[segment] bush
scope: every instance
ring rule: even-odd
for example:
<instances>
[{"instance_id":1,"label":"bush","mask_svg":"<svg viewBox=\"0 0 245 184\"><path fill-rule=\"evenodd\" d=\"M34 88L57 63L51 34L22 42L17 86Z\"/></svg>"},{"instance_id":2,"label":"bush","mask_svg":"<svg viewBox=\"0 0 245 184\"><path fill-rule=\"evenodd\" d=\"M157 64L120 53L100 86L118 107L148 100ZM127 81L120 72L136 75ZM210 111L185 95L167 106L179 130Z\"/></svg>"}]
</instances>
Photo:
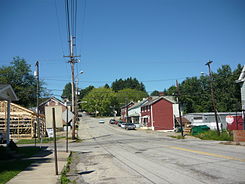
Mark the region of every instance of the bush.
<instances>
[{"instance_id":1,"label":"bush","mask_svg":"<svg viewBox=\"0 0 245 184\"><path fill-rule=\"evenodd\" d=\"M11 151L15 151L16 152L18 148L16 144L17 143L13 143L15 142L11 139L7 146Z\"/></svg>"},{"instance_id":2,"label":"bush","mask_svg":"<svg viewBox=\"0 0 245 184\"><path fill-rule=\"evenodd\" d=\"M233 139L232 133L231 135L230 133L226 131L220 132L220 136L218 135L216 130L209 130L209 131L201 133L197 135L194 136L204 140L212 140L227 141L232 141Z\"/></svg>"}]
</instances>

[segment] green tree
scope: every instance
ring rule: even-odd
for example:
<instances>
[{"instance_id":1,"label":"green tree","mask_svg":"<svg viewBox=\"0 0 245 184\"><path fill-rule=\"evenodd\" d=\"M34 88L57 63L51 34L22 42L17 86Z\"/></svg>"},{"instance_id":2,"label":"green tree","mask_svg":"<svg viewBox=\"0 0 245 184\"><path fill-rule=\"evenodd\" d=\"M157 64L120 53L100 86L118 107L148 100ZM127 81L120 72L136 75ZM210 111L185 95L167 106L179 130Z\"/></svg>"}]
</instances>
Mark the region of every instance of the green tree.
<instances>
[{"instance_id":1,"label":"green tree","mask_svg":"<svg viewBox=\"0 0 245 184\"><path fill-rule=\"evenodd\" d=\"M144 92L146 91L145 88L144 84L142 82L140 83L136 78L132 78L130 77L126 79L125 80L121 79L114 81L111 86L114 91L117 91L128 88L133 89L139 90L140 91L144 91Z\"/></svg>"},{"instance_id":2,"label":"green tree","mask_svg":"<svg viewBox=\"0 0 245 184\"><path fill-rule=\"evenodd\" d=\"M83 99L83 101L86 101L86 103L83 103L83 109L87 111L87 112L91 112L95 113L98 112L98 115L110 115L112 114L112 110L111 105L113 101L115 94L110 88L93 88Z\"/></svg>"},{"instance_id":3,"label":"green tree","mask_svg":"<svg viewBox=\"0 0 245 184\"><path fill-rule=\"evenodd\" d=\"M240 102L240 89L239 85L234 82L237 80L242 70L242 66L238 65L236 69L232 71L229 65L222 65L217 71L212 73L213 74L213 78L212 82L218 111L221 112L235 111L239 110ZM181 92L180 100L183 106L186 113L199 112L212 112L213 110L211 101L210 86L211 78L207 75L199 78L195 77L188 78L183 81L180 85L180 94ZM166 89L165 94L170 95L176 92L176 88L174 85L167 90Z\"/></svg>"},{"instance_id":4,"label":"green tree","mask_svg":"<svg viewBox=\"0 0 245 184\"><path fill-rule=\"evenodd\" d=\"M72 98L72 88L71 83L67 83L64 87L62 94L62 96L68 98L71 102Z\"/></svg>"},{"instance_id":5,"label":"green tree","mask_svg":"<svg viewBox=\"0 0 245 184\"><path fill-rule=\"evenodd\" d=\"M0 67L0 83L5 84L10 84L13 88L19 99L18 103L17 101L16 103L21 105L25 107L31 107L36 106L36 86L37 82L35 78L31 69L31 65L27 64L27 62L22 58L18 57L14 57L12 62L10 64L12 65L8 66L4 66ZM44 86L44 82L40 80L40 97L42 97L48 94L47 90Z\"/></svg>"},{"instance_id":6,"label":"green tree","mask_svg":"<svg viewBox=\"0 0 245 184\"><path fill-rule=\"evenodd\" d=\"M214 74L214 86L215 98L217 102L217 107L218 111L224 112L229 111L236 111L237 109L237 104L240 104L240 97L238 98L236 97L240 96L240 92L239 85L235 83L235 80L237 80L239 76L241 71L238 74L237 71L232 72L232 71L229 65L223 65L218 69L216 74Z\"/></svg>"},{"instance_id":7,"label":"green tree","mask_svg":"<svg viewBox=\"0 0 245 184\"><path fill-rule=\"evenodd\" d=\"M81 90L80 92L79 99L81 99L85 96L93 89L94 89L94 86L91 86L91 85L87 87L86 88Z\"/></svg>"},{"instance_id":8,"label":"green tree","mask_svg":"<svg viewBox=\"0 0 245 184\"><path fill-rule=\"evenodd\" d=\"M149 95L152 96L159 96L159 91L155 90Z\"/></svg>"},{"instance_id":9,"label":"green tree","mask_svg":"<svg viewBox=\"0 0 245 184\"><path fill-rule=\"evenodd\" d=\"M123 105L121 104L129 103L131 101L137 102L138 100L142 100L144 98L148 96L148 94L146 92L134 89L127 88L122 90L121 90L116 93L116 97L118 104Z\"/></svg>"},{"instance_id":10,"label":"green tree","mask_svg":"<svg viewBox=\"0 0 245 184\"><path fill-rule=\"evenodd\" d=\"M104 88L110 88L110 87L107 83L106 85L105 83Z\"/></svg>"}]
</instances>

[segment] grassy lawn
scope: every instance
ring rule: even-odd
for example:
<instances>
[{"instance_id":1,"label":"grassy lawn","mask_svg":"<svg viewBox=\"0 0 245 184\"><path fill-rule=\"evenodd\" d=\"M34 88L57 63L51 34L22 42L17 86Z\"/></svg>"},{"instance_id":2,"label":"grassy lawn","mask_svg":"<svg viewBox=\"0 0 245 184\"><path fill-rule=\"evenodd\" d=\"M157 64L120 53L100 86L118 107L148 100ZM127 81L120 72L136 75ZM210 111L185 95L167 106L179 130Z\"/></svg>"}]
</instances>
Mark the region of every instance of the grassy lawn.
<instances>
[{"instance_id":1,"label":"grassy lawn","mask_svg":"<svg viewBox=\"0 0 245 184\"><path fill-rule=\"evenodd\" d=\"M4 160L0 160L0 184L4 184L7 182L23 170L30 165L33 161L29 160L22 160L22 158L27 158L38 152L39 152L40 149L36 147L19 147L18 150L18 154L22 155L21 156L20 158L16 159Z\"/></svg>"},{"instance_id":2,"label":"grassy lawn","mask_svg":"<svg viewBox=\"0 0 245 184\"><path fill-rule=\"evenodd\" d=\"M17 142L17 144L34 144L35 143L35 139L34 138L32 139L22 139ZM42 139L42 143L48 143L53 142L53 138L52 137L50 138L46 137ZM61 137L56 137L56 140L62 139L66 137L63 136L59 136ZM36 141L37 145L39 143L41 143L37 138Z\"/></svg>"}]
</instances>

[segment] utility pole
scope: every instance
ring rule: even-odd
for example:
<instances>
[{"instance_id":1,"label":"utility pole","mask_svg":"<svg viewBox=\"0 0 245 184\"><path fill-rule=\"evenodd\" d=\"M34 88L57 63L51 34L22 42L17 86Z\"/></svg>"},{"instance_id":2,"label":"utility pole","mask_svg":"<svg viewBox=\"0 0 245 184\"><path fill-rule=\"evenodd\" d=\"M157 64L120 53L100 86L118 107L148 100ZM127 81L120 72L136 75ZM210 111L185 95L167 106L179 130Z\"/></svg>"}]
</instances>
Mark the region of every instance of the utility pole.
<instances>
[{"instance_id":1,"label":"utility pole","mask_svg":"<svg viewBox=\"0 0 245 184\"><path fill-rule=\"evenodd\" d=\"M179 96L180 98L180 93L178 81L176 80L177 94L177 99L179 114L180 123L181 129L181 133L182 137L184 137L183 132L183 126L181 112L180 103Z\"/></svg>"},{"instance_id":2,"label":"utility pole","mask_svg":"<svg viewBox=\"0 0 245 184\"><path fill-rule=\"evenodd\" d=\"M217 111L216 106L216 102L214 97L213 82L213 76L212 74L210 64L214 61L210 61L210 60L204 65L207 65L209 70L210 83L211 93L211 99L213 107L214 112L215 114L215 118L217 130L217 133L220 137L220 132L218 122Z\"/></svg>"},{"instance_id":3,"label":"utility pole","mask_svg":"<svg viewBox=\"0 0 245 184\"><path fill-rule=\"evenodd\" d=\"M68 57L71 59L68 61L71 65L71 80L72 96L72 103L71 110L74 115L73 119L72 120L72 140L76 139L75 135L75 131L76 127L75 126L76 122L75 113L75 84L74 79L75 81L74 72L74 67L75 63L77 63L76 57L81 57L79 56L74 56L74 48L75 44L73 44L75 37L71 36L70 37L69 43L70 54L69 56L65 56L63 57Z\"/></svg>"},{"instance_id":4,"label":"utility pole","mask_svg":"<svg viewBox=\"0 0 245 184\"><path fill-rule=\"evenodd\" d=\"M37 81L36 101L37 117L37 128L36 126L37 130L37 134L39 141L40 139L40 128L39 113L39 61L37 61L35 65L36 67L36 72L35 74Z\"/></svg>"},{"instance_id":5,"label":"utility pole","mask_svg":"<svg viewBox=\"0 0 245 184\"><path fill-rule=\"evenodd\" d=\"M75 97L75 121L77 121L78 117L78 83L79 83L77 78L76 83L76 89L75 87L76 91L75 94L76 92Z\"/></svg>"}]
</instances>

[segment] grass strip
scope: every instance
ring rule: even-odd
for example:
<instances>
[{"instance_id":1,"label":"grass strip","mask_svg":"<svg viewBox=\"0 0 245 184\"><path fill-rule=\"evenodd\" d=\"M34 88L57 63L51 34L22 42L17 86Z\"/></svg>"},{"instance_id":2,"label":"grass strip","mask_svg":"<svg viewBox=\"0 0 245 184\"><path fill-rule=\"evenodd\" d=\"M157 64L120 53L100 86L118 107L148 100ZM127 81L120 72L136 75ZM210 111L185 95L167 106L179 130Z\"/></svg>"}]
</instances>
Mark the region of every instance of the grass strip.
<instances>
[{"instance_id":1,"label":"grass strip","mask_svg":"<svg viewBox=\"0 0 245 184\"><path fill-rule=\"evenodd\" d=\"M185 137L181 135L173 136L175 135L170 135L170 137L178 139L185 139Z\"/></svg>"},{"instance_id":2,"label":"grass strip","mask_svg":"<svg viewBox=\"0 0 245 184\"><path fill-rule=\"evenodd\" d=\"M72 151L67 159L67 163L61 173L60 183L63 184L67 184L71 182L69 178L68 179L67 174L70 170L70 166L72 161Z\"/></svg>"},{"instance_id":3,"label":"grass strip","mask_svg":"<svg viewBox=\"0 0 245 184\"><path fill-rule=\"evenodd\" d=\"M16 143L19 144L34 144L35 143L35 139L34 138L32 139L21 139ZM42 139L42 143L48 143L53 142L53 138L52 137L50 138L46 137ZM56 137L56 140L62 139L66 137L64 136L60 136L62 137ZM41 143L39 139L36 139L36 143Z\"/></svg>"}]
</instances>

